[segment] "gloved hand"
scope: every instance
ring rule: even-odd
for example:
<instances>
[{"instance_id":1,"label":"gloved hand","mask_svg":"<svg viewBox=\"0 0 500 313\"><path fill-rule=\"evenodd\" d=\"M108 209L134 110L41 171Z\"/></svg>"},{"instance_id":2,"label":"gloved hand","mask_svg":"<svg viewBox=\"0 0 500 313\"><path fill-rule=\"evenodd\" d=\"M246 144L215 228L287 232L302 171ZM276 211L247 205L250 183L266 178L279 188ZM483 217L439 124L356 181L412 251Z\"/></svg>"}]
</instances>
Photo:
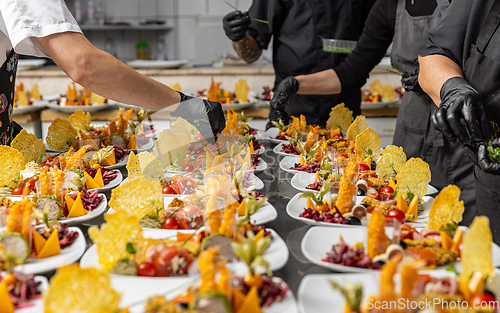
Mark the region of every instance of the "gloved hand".
<instances>
[{"instance_id":1,"label":"gloved hand","mask_svg":"<svg viewBox=\"0 0 500 313\"><path fill-rule=\"evenodd\" d=\"M175 117L181 117L185 119L198 129L202 136L210 143L215 143L217 139L217 134L221 132L225 127L226 123L221 104L218 102L209 101L204 99L191 97L179 92L181 96L181 102L178 107L171 115Z\"/></svg>"},{"instance_id":2,"label":"gloved hand","mask_svg":"<svg viewBox=\"0 0 500 313\"><path fill-rule=\"evenodd\" d=\"M489 122L485 105L483 103L481 95L463 78L457 77L449 78L443 85L440 94L442 102L440 106L431 117L432 123L435 128L440 131L452 142L456 142L457 138L461 143L466 144L470 142L469 137L474 142L479 142L488 137Z\"/></svg>"},{"instance_id":3,"label":"gloved hand","mask_svg":"<svg viewBox=\"0 0 500 313\"><path fill-rule=\"evenodd\" d=\"M272 121L276 121L277 123L281 119L285 125L289 124L290 122L290 116L286 113L284 109L275 109L271 108L267 125L266 126L266 130L273 127Z\"/></svg>"},{"instance_id":4,"label":"gloved hand","mask_svg":"<svg viewBox=\"0 0 500 313\"><path fill-rule=\"evenodd\" d=\"M407 77L402 77L401 81L403 88L407 91L422 91L418 81L419 70L418 66L414 71L408 74L407 73Z\"/></svg>"},{"instance_id":5,"label":"gloved hand","mask_svg":"<svg viewBox=\"0 0 500 313\"><path fill-rule=\"evenodd\" d=\"M280 82L275 89L273 98L270 102L271 108L276 109L274 110L282 109L290 102L293 96L295 96L299 88L299 83L295 77L289 76Z\"/></svg>"},{"instance_id":6,"label":"gloved hand","mask_svg":"<svg viewBox=\"0 0 500 313\"><path fill-rule=\"evenodd\" d=\"M240 11L233 11L226 15L223 19L223 28L228 38L235 42L242 40L245 36L251 22L251 20L247 12L243 13Z\"/></svg>"},{"instance_id":7,"label":"gloved hand","mask_svg":"<svg viewBox=\"0 0 500 313\"><path fill-rule=\"evenodd\" d=\"M464 145L463 149L465 153L477 166L481 168L484 172L499 175L500 173L500 161L495 162L489 158L490 154L486 145L482 141L475 144L478 146L477 151L470 145ZM497 138L492 141L492 148L500 148L500 138Z\"/></svg>"}]
</instances>

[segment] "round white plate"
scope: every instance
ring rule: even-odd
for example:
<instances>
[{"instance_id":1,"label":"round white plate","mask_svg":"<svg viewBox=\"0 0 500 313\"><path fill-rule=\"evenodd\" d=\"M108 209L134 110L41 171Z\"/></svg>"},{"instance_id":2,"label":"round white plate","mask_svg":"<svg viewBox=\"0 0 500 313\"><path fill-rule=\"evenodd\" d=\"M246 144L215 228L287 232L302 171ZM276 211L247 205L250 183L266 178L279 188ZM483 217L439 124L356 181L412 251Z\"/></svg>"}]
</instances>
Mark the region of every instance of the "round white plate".
<instances>
[{"instance_id":1,"label":"round white plate","mask_svg":"<svg viewBox=\"0 0 500 313\"><path fill-rule=\"evenodd\" d=\"M376 270L351 267L321 261L326 257L327 253L331 252L333 246L338 243L341 235L347 245L352 246L359 242L366 244L367 238L366 227L362 230L353 228L336 228L319 226L310 228L304 236L301 245L301 250L304 255L310 262L328 269L340 272L375 272ZM493 265L496 267L500 265L500 247L492 242ZM392 233L393 231L391 227L386 227L385 230L388 237L392 239ZM443 270L446 266L438 266L436 270ZM458 260L454 265L460 266L460 262ZM465 233L467 228L463 228Z\"/></svg>"},{"instance_id":2,"label":"round white plate","mask_svg":"<svg viewBox=\"0 0 500 313\"><path fill-rule=\"evenodd\" d=\"M84 106L74 105L61 106L55 102L51 101L47 104L47 108L59 111L65 113L73 113L77 110L80 109L84 112L95 112L103 110L108 110L113 109L117 106L111 104L93 105Z\"/></svg>"},{"instance_id":3,"label":"round white plate","mask_svg":"<svg viewBox=\"0 0 500 313\"><path fill-rule=\"evenodd\" d=\"M288 156L297 156L294 154L290 154L282 152L281 152L283 144L284 145L289 143L287 142L285 143L281 142L280 143L276 145L273 149L273 152L279 155Z\"/></svg>"},{"instance_id":4,"label":"round white plate","mask_svg":"<svg viewBox=\"0 0 500 313\"><path fill-rule=\"evenodd\" d=\"M13 116L18 115L26 114L40 111L44 109L45 107L46 106L38 105L30 105L26 106L22 106L14 107L13 110Z\"/></svg>"},{"instance_id":5,"label":"round white plate","mask_svg":"<svg viewBox=\"0 0 500 313\"><path fill-rule=\"evenodd\" d=\"M318 222L311 219L300 217L307 205L307 199L304 198L300 199L299 198L302 193L298 193L289 201L286 207L286 211L288 215L294 219L298 220L310 225L322 225L332 227L353 228L361 226L347 224L339 224L322 222ZM359 205L364 197L358 196L356 200L357 205L358 203ZM327 193L324 199L330 201L329 193Z\"/></svg>"},{"instance_id":6,"label":"round white plate","mask_svg":"<svg viewBox=\"0 0 500 313\"><path fill-rule=\"evenodd\" d=\"M55 256L39 259L33 258L29 258L25 265L19 265L14 268L14 271L21 272L25 274L34 274L43 273L54 270L63 266L76 262L82 256L85 251L86 245L85 236L79 228L75 227L69 227L68 230L71 231L78 231L78 236L74 243L70 246L64 249L61 249L61 253Z\"/></svg>"},{"instance_id":7,"label":"round white plate","mask_svg":"<svg viewBox=\"0 0 500 313\"><path fill-rule=\"evenodd\" d=\"M266 162L260 157L257 159L260 161L258 165L256 166L255 171L258 172L264 171L268 166Z\"/></svg>"},{"instance_id":8,"label":"round white plate","mask_svg":"<svg viewBox=\"0 0 500 313\"><path fill-rule=\"evenodd\" d=\"M25 70L34 69L42 66L46 63L46 59L19 59L18 61L17 70Z\"/></svg>"},{"instance_id":9,"label":"round white plate","mask_svg":"<svg viewBox=\"0 0 500 313\"><path fill-rule=\"evenodd\" d=\"M118 186L119 186L123 179L123 177L120 171L118 170L113 170L116 174L117 172L117 177L111 181L110 182L109 184L101 188L95 188L100 191L98 192L103 192L109 190L110 190ZM89 191L94 190L96 189L89 189Z\"/></svg>"},{"instance_id":10,"label":"round white plate","mask_svg":"<svg viewBox=\"0 0 500 313\"><path fill-rule=\"evenodd\" d=\"M293 177L291 181L291 185L296 189L303 192L310 191L314 191L306 188L310 184L314 183L315 175L314 173L298 172L293 176ZM437 189L434 187L430 185L428 185L428 187L426 195L431 195L437 193Z\"/></svg>"},{"instance_id":11,"label":"round white plate","mask_svg":"<svg viewBox=\"0 0 500 313\"><path fill-rule=\"evenodd\" d=\"M256 103L254 102L246 102L244 103L226 104L221 104L222 107L224 111L227 111L232 109L235 110L235 111L244 109L254 105Z\"/></svg>"},{"instance_id":12,"label":"round white plate","mask_svg":"<svg viewBox=\"0 0 500 313\"><path fill-rule=\"evenodd\" d=\"M44 305L43 298L39 298L41 299L35 299L27 302L32 305L32 306L20 309L17 309L13 312L18 313L39 313L44 311ZM41 292L42 296L47 289L48 289L49 285L48 279L46 277L42 276L35 276L34 278L35 282L41 282L37 289Z\"/></svg>"},{"instance_id":13,"label":"round white plate","mask_svg":"<svg viewBox=\"0 0 500 313\"><path fill-rule=\"evenodd\" d=\"M189 63L190 62L186 59L180 60L141 60L137 59L132 61L127 62L127 66L128 65L133 68L152 69L175 69L179 68L184 65Z\"/></svg>"},{"instance_id":14,"label":"round white plate","mask_svg":"<svg viewBox=\"0 0 500 313\"><path fill-rule=\"evenodd\" d=\"M273 139L278 136L279 132L279 129L274 127L273 127L269 129L263 134L263 139L265 139L271 141L271 142L276 144L283 143L288 143L288 141Z\"/></svg>"},{"instance_id":15,"label":"round white plate","mask_svg":"<svg viewBox=\"0 0 500 313\"><path fill-rule=\"evenodd\" d=\"M108 166L101 166L107 169L117 169L126 166L127 162L128 164L129 155L125 155L125 156L122 160L118 162L114 165Z\"/></svg>"},{"instance_id":16,"label":"round white plate","mask_svg":"<svg viewBox=\"0 0 500 313\"><path fill-rule=\"evenodd\" d=\"M286 156L280 161L279 165L282 170L286 172L293 173L299 173L302 171L291 170L287 168L292 168L296 163L300 163L300 156Z\"/></svg>"}]
</instances>

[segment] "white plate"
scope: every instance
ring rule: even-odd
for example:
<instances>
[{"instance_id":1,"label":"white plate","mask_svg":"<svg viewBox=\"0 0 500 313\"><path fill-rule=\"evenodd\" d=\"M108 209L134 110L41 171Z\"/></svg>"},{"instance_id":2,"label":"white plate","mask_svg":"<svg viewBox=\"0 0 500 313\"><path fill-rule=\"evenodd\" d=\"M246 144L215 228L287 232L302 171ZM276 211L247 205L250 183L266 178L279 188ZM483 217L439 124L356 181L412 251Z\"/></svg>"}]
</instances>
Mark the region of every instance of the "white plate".
<instances>
[{"instance_id":1,"label":"white plate","mask_svg":"<svg viewBox=\"0 0 500 313\"><path fill-rule=\"evenodd\" d=\"M107 169L111 169L111 170L120 168L124 167L128 163L129 157L129 155L125 155L125 156L122 160L118 162L114 165L108 166L101 166Z\"/></svg>"},{"instance_id":2,"label":"white plate","mask_svg":"<svg viewBox=\"0 0 500 313\"><path fill-rule=\"evenodd\" d=\"M338 243L341 235L347 245L352 246L359 242L366 243L367 239L366 227L362 230L353 228L336 228L319 226L310 228L304 236L301 245L301 250L304 255L310 262L328 269L340 272L375 272L376 270L351 267L321 261L326 257L327 253L331 252L333 246ZM500 247L494 243L492 244L493 264L496 267L500 266ZM386 227L385 230L389 238L392 238L392 227ZM443 270L445 266L440 266L436 268ZM454 263L459 266L460 261Z\"/></svg>"},{"instance_id":3,"label":"white plate","mask_svg":"<svg viewBox=\"0 0 500 313\"><path fill-rule=\"evenodd\" d=\"M297 156L294 154L292 154L281 152L283 144L284 145L289 143L287 142L281 142L275 146L273 150L273 152L279 155L288 156Z\"/></svg>"},{"instance_id":4,"label":"white plate","mask_svg":"<svg viewBox=\"0 0 500 313\"><path fill-rule=\"evenodd\" d=\"M390 106L391 107L397 106L401 103L401 99L397 99L393 101L388 101L382 102L384 101L376 102L366 102L362 101L361 104L361 109L378 109L385 108Z\"/></svg>"},{"instance_id":5,"label":"white plate","mask_svg":"<svg viewBox=\"0 0 500 313\"><path fill-rule=\"evenodd\" d=\"M73 113L77 110L80 109L84 112L95 112L103 110L108 110L112 109L116 107L115 105L107 104L106 103L101 105L91 105L85 106L73 105L61 106L55 102L51 101L47 104L47 108L59 111L65 113Z\"/></svg>"},{"instance_id":6,"label":"white plate","mask_svg":"<svg viewBox=\"0 0 500 313\"><path fill-rule=\"evenodd\" d=\"M258 172L264 171L268 166L266 162L260 157L257 159L260 161L258 165L256 167L255 171Z\"/></svg>"},{"instance_id":7,"label":"white plate","mask_svg":"<svg viewBox=\"0 0 500 313\"><path fill-rule=\"evenodd\" d=\"M261 146L258 150L251 154L254 154L258 152L260 156L261 155L264 154L265 150L265 147L263 146Z\"/></svg>"},{"instance_id":8,"label":"white plate","mask_svg":"<svg viewBox=\"0 0 500 313\"><path fill-rule=\"evenodd\" d=\"M108 185L106 185L103 187L102 188L88 189L89 191L96 190L96 189L100 191L98 192L103 192L109 190L110 190L118 186L119 186L123 179L123 177L120 171L118 170L113 170L113 172L117 173L117 177L111 181L110 181Z\"/></svg>"},{"instance_id":9,"label":"white plate","mask_svg":"<svg viewBox=\"0 0 500 313\"><path fill-rule=\"evenodd\" d=\"M19 59L18 61L17 70L28 70L37 68L43 66L46 62L46 60L44 59Z\"/></svg>"},{"instance_id":10,"label":"white plate","mask_svg":"<svg viewBox=\"0 0 500 313\"><path fill-rule=\"evenodd\" d=\"M322 222L318 222L311 219L300 217L307 205L307 199L304 198L300 199L299 198L302 193L298 193L289 201L286 207L286 211L288 215L294 219L298 220L310 225L322 225L331 227L354 228L360 226L348 224L339 224ZM356 200L357 205L362 202L363 197L358 196ZM327 193L324 199L329 201L329 193Z\"/></svg>"},{"instance_id":11,"label":"white plate","mask_svg":"<svg viewBox=\"0 0 500 313\"><path fill-rule=\"evenodd\" d=\"M243 103L227 104L222 104L222 107L224 111L227 111L232 109L236 111L241 110L254 105L256 103L254 102L247 102Z\"/></svg>"},{"instance_id":12,"label":"white plate","mask_svg":"<svg viewBox=\"0 0 500 313\"><path fill-rule=\"evenodd\" d=\"M99 192L98 196L102 196L103 198L98 206L93 210L87 214L82 216L69 218L62 218L58 220L59 222L67 224L67 226L74 226L90 220L103 214L107 207L107 199L105 195ZM8 198L14 201L20 201L22 197L10 196L6 198Z\"/></svg>"},{"instance_id":13,"label":"white plate","mask_svg":"<svg viewBox=\"0 0 500 313\"><path fill-rule=\"evenodd\" d=\"M76 262L82 256L85 251L86 245L85 236L79 228L75 227L69 227L68 230L71 231L78 231L78 236L74 243L70 246L64 249L61 249L61 253L58 255L41 259L31 258L28 259L26 264L22 265L19 265L14 268L14 271L21 272L25 274L34 274L43 273L54 270L66 265Z\"/></svg>"},{"instance_id":14,"label":"white plate","mask_svg":"<svg viewBox=\"0 0 500 313\"><path fill-rule=\"evenodd\" d=\"M278 136L279 132L279 129L274 127L273 127L269 129L263 134L263 139L271 141L271 142L276 144L283 143L289 143L288 141L273 139Z\"/></svg>"},{"instance_id":15,"label":"white plate","mask_svg":"<svg viewBox=\"0 0 500 313\"><path fill-rule=\"evenodd\" d=\"M33 305L27 308L17 309L13 312L15 313L39 313L44 311L44 305L43 298L39 298L41 299L35 299L27 302ZM34 278L35 282L41 282L37 289L41 292L42 296L47 289L48 289L49 285L49 283L46 277L42 276L35 276Z\"/></svg>"},{"instance_id":16,"label":"white plate","mask_svg":"<svg viewBox=\"0 0 500 313\"><path fill-rule=\"evenodd\" d=\"M302 171L292 170L291 170L287 168L292 168L296 163L300 163L300 156L296 155L298 156L287 156L282 159L279 164L280 168L284 171L291 173L299 173Z\"/></svg>"},{"instance_id":17,"label":"white plate","mask_svg":"<svg viewBox=\"0 0 500 313\"><path fill-rule=\"evenodd\" d=\"M44 109L46 107L44 106L33 105L30 105L26 106L22 106L14 107L13 110L13 116L18 115L26 114L40 111Z\"/></svg>"},{"instance_id":18,"label":"white plate","mask_svg":"<svg viewBox=\"0 0 500 313\"><path fill-rule=\"evenodd\" d=\"M305 188L310 184L314 183L315 175L314 173L301 172L297 172L293 177L291 181L291 185L296 189L303 192L308 191L313 191L313 190ZM426 195L430 195L434 194L438 192L436 188L430 185L428 185L428 187Z\"/></svg>"},{"instance_id":19,"label":"white plate","mask_svg":"<svg viewBox=\"0 0 500 313\"><path fill-rule=\"evenodd\" d=\"M179 60L141 60L137 59L132 61L127 62L127 66L128 65L133 68L154 69L176 69L181 67L189 62L187 59Z\"/></svg>"},{"instance_id":20,"label":"white plate","mask_svg":"<svg viewBox=\"0 0 500 313\"><path fill-rule=\"evenodd\" d=\"M149 138L149 141L145 144L139 147L139 143L138 145L138 149L128 149L134 152L135 154L139 154L138 153L150 150L154 148L154 143L153 139Z\"/></svg>"},{"instance_id":21,"label":"white plate","mask_svg":"<svg viewBox=\"0 0 500 313\"><path fill-rule=\"evenodd\" d=\"M264 184L262 180L258 177L252 173L250 174L249 175L249 180L254 183L249 187L245 189L249 191L254 190L260 190L264 188Z\"/></svg>"}]
</instances>

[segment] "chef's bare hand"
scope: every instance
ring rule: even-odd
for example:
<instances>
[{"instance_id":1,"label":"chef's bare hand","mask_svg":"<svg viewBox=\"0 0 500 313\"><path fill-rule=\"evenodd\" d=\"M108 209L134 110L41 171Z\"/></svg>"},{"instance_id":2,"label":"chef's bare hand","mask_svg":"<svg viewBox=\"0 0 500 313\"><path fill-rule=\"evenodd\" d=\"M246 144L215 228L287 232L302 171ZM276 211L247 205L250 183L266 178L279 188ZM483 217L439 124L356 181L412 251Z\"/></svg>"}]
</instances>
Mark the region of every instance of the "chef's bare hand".
<instances>
[{"instance_id":1,"label":"chef's bare hand","mask_svg":"<svg viewBox=\"0 0 500 313\"><path fill-rule=\"evenodd\" d=\"M178 107L171 115L175 117L181 117L185 119L198 129L201 134L208 142L213 143L217 140L217 134L224 130L226 123L221 104L218 102L210 101L199 98L190 97L180 92L181 98L181 102Z\"/></svg>"},{"instance_id":2,"label":"chef's bare hand","mask_svg":"<svg viewBox=\"0 0 500 313\"><path fill-rule=\"evenodd\" d=\"M243 39L246 35L246 31L248 30L251 20L247 12L243 13L240 11L233 11L226 15L223 19L223 28L225 32L227 37L233 41L239 41Z\"/></svg>"},{"instance_id":3,"label":"chef's bare hand","mask_svg":"<svg viewBox=\"0 0 500 313\"><path fill-rule=\"evenodd\" d=\"M273 97L270 103L271 107L276 110L282 109L290 102L292 98L296 95L299 88L299 83L295 77L289 76L281 81L275 89Z\"/></svg>"},{"instance_id":4,"label":"chef's bare hand","mask_svg":"<svg viewBox=\"0 0 500 313\"><path fill-rule=\"evenodd\" d=\"M488 137L489 129L489 120L487 117L487 112L481 96L464 78L454 77L447 80L443 85L440 92L441 100L441 106L432 114L431 119L432 123L435 128L440 131L452 142L459 140L462 144L480 142Z\"/></svg>"}]
</instances>

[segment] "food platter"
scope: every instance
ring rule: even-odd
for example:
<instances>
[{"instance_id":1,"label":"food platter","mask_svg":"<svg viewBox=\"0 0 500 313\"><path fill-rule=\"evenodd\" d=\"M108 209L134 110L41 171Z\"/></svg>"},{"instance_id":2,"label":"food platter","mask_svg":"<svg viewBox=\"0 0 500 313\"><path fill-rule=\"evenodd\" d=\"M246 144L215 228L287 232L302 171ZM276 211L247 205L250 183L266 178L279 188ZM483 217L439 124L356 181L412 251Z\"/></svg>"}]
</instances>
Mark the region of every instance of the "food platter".
<instances>
[{"instance_id":1,"label":"food platter","mask_svg":"<svg viewBox=\"0 0 500 313\"><path fill-rule=\"evenodd\" d=\"M41 105L34 105L22 106L18 106L13 108L13 116L31 113L42 111L44 108L45 110L45 105Z\"/></svg>"},{"instance_id":2,"label":"food platter","mask_svg":"<svg viewBox=\"0 0 500 313\"><path fill-rule=\"evenodd\" d=\"M296 156L293 154L285 153L281 151L283 146L284 145L288 143L289 142L280 142L280 143L276 145L273 149L273 152L278 155L287 156Z\"/></svg>"},{"instance_id":3,"label":"food platter","mask_svg":"<svg viewBox=\"0 0 500 313\"><path fill-rule=\"evenodd\" d=\"M142 69L175 69L179 68L184 65L189 63L189 60L185 59L181 60L141 60L137 59L132 61L127 62L127 66L128 65L133 68Z\"/></svg>"},{"instance_id":4,"label":"food platter","mask_svg":"<svg viewBox=\"0 0 500 313\"><path fill-rule=\"evenodd\" d=\"M261 158L259 156L259 163L256 167L255 170L256 172L260 172L266 170L268 166L266 162Z\"/></svg>"},{"instance_id":5,"label":"food platter","mask_svg":"<svg viewBox=\"0 0 500 313\"><path fill-rule=\"evenodd\" d=\"M283 143L288 143L288 141L275 139L274 138L278 136L279 132L279 129L274 127L272 128L267 129L263 135L263 139L271 141L271 142L276 144Z\"/></svg>"},{"instance_id":6,"label":"food platter","mask_svg":"<svg viewBox=\"0 0 500 313\"><path fill-rule=\"evenodd\" d=\"M379 109L388 107L392 107L397 106L401 103L401 99L396 99L398 100L390 101L370 102L361 102L361 109Z\"/></svg>"},{"instance_id":7,"label":"food platter","mask_svg":"<svg viewBox=\"0 0 500 313\"><path fill-rule=\"evenodd\" d=\"M30 306L24 308L20 308L15 310L15 313L39 313L44 311L44 303L42 298L38 298L40 299L34 299L29 301ZM47 290L49 286L49 282L47 278L43 276L35 276L34 279L35 282L40 283L38 290L43 294L45 290Z\"/></svg>"},{"instance_id":8,"label":"food platter","mask_svg":"<svg viewBox=\"0 0 500 313\"><path fill-rule=\"evenodd\" d=\"M243 103L226 104L222 104L222 107L224 111L230 110L232 109L236 111L244 109L254 105L256 103L254 102L247 102Z\"/></svg>"},{"instance_id":9,"label":"food platter","mask_svg":"<svg viewBox=\"0 0 500 313\"><path fill-rule=\"evenodd\" d=\"M81 109L84 112L98 112L98 111L114 109L117 106L109 104L95 105L82 106L78 105L71 105L63 106L59 105L56 101L49 101L48 105L47 103L47 108L61 112L66 113L73 113L77 110Z\"/></svg>"},{"instance_id":10,"label":"food platter","mask_svg":"<svg viewBox=\"0 0 500 313\"><path fill-rule=\"evenodd\" d=\"M125 157L120 161L113 165L109 166L103 166L104 168L113 170L116 169L124 167L127 163L129 158L129 155L125 155Z\"/></svg>"},{"instance_id":11,"label":"food platter","mask_svg":"<svg viewBox=\"0 0 500 313\"><path fill-rule=\"evenodd\" d=\"M300 162L300 157L298 156L287 156L281 160L279 164L280 168L281 169L286 172L291 173L299 173L302 171L292 170L288 168L292 168L295 164Z\"/></svg>"},{"instance_id":12,"label":"food platter","mask_svg":"<svg viewBox=\"0 0 500 313\"><path fill-rule=\"evenodd\" d=\"M112 189L118 186L119 186L123 179L123 177L120 171L118 170L113 170L113 172L117 174L117 177L111 181L110 180L109 184L101 188L97 188L98 191L99 189L99 192L104 192ZM96 189L88 189L90 190L88 191L94 190Z\"/></svg>"}]
</instances>

